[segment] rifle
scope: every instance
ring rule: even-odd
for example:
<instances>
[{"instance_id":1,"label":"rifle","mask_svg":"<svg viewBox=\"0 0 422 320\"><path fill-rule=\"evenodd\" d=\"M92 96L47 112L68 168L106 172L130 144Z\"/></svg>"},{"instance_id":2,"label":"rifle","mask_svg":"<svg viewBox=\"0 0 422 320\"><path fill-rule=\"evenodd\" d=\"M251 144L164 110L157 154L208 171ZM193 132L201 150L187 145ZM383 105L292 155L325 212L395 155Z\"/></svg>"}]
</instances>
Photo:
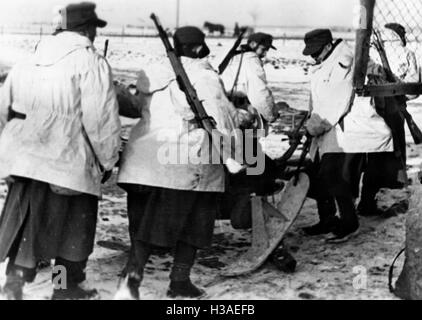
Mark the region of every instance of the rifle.
<instances>
[{"instance_id":1,"label":"rifle","mask_svg":"<svg viewBox=\"0 0 422 320\"><path fill-rule=\"evenodd\" d=\"M421 131L406 108L405 96L402 96L398 102L398 111L402 117L404 117L415 144L422 144L422 133ZM393 83L397 83L398 80L392 71L385 51L380 33L378 30L374 30L374 45L380 56L381 61L387 76L387 81Z\"/></svg>"},{"instance_id":2,"label":"rifle","mask_svg":"<svg viewBox=\"0 0 422 320\"><path fill-rule=\"evenodd\" d=\"M216 129L216 125L215 120L208 115L197 95L196 91L192 85L181 62L177 56L172 46L169 41L167 34L164 30L157 16L152 13L150 17L153 21L158 31L160 37L164 45L166 52L176 76L176 79L180 89L184 92L188 103L195 116L197 122L209 135L213 145L219 153L220 158L227 167L230 173L237 173L246 168L231 158L233 151L231 141Z\"/></svg>"},{"instance_id":3,"label":"rifle","mask_svg":"<svg viewBox=\"0 0 422 320\"><path fill-rule=\"evenodd\" d=\"M302 136L300 133L301 128L303 127L305 123L309 116L309 111L307 111L297 127L296 127L294 131L291 135L292 138L293 136L293 142L283 155L279 158L274 160L275 161L280 165L278 166L287 166L287 162L291 157L296 150L300 143L300 141Z\"/></svg>"},{"instance_id":4,"label":"rifle","mask_svg":"<svg viewBox=\"0 0 422 320\"><path fill-rule=\"evenodd\" d=\"M103 55L105 59L107 57L107 53L109 44L109 39L107 39L106 38L104 47L104 51Z\"/></svg>"},{"instance_id":5,"label":"rifle","mask_svg":"<svg viewBox=\"0 0 422 320\"><path fill-rule=\"evenodd\" d=\"M238 37L233 46L222 61L218 67L219 72L220 76L224 71L228 65L230 61L234 56L236 54L236 50L240 44L243 38L243 36L246 32L246 28L242 30Z\"/></svg>"}]
</instances>

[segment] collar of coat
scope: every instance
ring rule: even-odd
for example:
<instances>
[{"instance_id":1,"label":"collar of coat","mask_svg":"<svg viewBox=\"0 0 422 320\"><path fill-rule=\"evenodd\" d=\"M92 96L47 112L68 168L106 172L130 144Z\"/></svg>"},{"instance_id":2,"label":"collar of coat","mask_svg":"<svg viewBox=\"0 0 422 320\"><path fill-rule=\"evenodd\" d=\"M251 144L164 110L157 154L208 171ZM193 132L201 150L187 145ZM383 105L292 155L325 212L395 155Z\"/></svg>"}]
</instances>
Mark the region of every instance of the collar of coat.
<instances>
[{"instance_id":1,"label":"collar of coat","mask_svg":"<svg viewBox=\"0 0 422 320\"><path fill-rule=\"evenodd\" d=\"M137 89L144 94L152 94L155 92L163 90L172 82L176 80L175 74L168 59L148 66L147 66L140 71L137 82ZM216 72L207 60L208 59L195 59L182 56L181 61L183 66L188 75L193 73L206 71Z\"/></svg>"},{"instance_id":2,"label":"collar of coat","mask_svg":"<svg viewBox=\"0 0 422 320\"><path fill-rule=\"evenodd\" d=\"M75 32L68 31L64 31L57 34L46 37L39 42L36 47L36 50L34 54L34 64L41 66L49 66L53 65L71 53L77 50L89 48L95 51L95 49L91 41L85 36L83 36Z\"/></svg>"}]
</instances>

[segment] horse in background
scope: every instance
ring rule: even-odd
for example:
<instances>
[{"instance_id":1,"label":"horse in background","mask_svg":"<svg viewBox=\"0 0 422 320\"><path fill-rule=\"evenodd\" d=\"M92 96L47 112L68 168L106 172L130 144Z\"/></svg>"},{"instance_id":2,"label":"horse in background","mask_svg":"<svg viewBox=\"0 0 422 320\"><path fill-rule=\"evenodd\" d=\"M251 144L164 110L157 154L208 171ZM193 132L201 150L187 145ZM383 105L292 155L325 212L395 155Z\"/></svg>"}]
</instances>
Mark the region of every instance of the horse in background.
<instances>
[{"instance_id":1,"label":"horse in background","mask_svg":"<svg viewBox=\"0 0 422 320\"><path fill-rule=\"evenodd\" d=\"M241 33L241 32L245 31L245 37L249 36L250 34L254 33L254 28L247 26L241 26L241 28L237 22L236 21L234 29L233 34L234 37L238 37Z\"/></svg>"},{"instance_id":2,"label":"horse in background","mask_svg":"<svg viewBox=\"0 0 422 320\"><path fill-rule=\"evenodd\" d=\"M205 21L203 27L208 30L208 32L212 34L215 32L219 32L221 36L225 34L225 27L221 24L214 24L207 21Z\"/></svg>"}]
</instances>

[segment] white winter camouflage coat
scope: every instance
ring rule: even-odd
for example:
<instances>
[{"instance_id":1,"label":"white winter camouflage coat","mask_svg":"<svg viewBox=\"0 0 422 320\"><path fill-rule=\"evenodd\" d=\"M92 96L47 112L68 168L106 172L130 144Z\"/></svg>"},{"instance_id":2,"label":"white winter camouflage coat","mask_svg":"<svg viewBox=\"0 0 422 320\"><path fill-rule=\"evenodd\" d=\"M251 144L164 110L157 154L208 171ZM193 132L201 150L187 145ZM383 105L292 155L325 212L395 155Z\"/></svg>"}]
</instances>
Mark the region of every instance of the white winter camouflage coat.
<instances>
[{"instance_id":1,"label":"white winter camouflage coat","mask_svg":"<svg viewBox=\"0 0 422 320\"><path fill-rule=\"evenodd\" d=\"M196 124L190 121L195 117L187 102L185 95L179 88L173 70L166 59L165 63L150 66L141 71L137 84L137 88L144 97L145 104L139 106L142 110L142 118L132 130L128 143L125 148L121 162L118 182L181 190L213 192L224 192L224 169L222 164L209 164L208 134ZM229 137L235 128L234 118L237 112L225 95L224 89L218 75L205 60L182 57L181 61L192 84L208 115L214 118L218 130ZM213 148L214 156L219 153Z\"/></svg>"},{"instance_id":2,"label":"white winter camouflage coat","mask_svg":"<svg viewBox=\"0 0 422 320\"><path fill-rule=\"evenodd\" d=\"M278 116L275 110L275 105L273 96L271 91L268 87L266 76L262 61L255 52L247 52L242 55L240 54L233 57L225 70L221 76L222 81L223 79L225 89L230 96L232 89L234 94L239 95L247 96L251 104L262 116L266 121L271 122ZM238 71L240 72L235 86L235 82Z\"/></svg>"},{"instance_id":3,"label":"white winter camouflage coat","mask_svg":"<svg viewBox=\"0 0 422 320\"><path fill-rule=\"evenodd\" d=\"M310 103L311 115L323 121L324 133L314 137L310 153L313 158L318 150L321 157L325 153L364 153L393 151L393 144L391 131L382 117L378 115L370 97L364 97L354 96L353 85L353 72L354 54L352 49L346 42L340 42L330 56L323 62L312 69L311 80L311 96ZM380 72L379 66L370 61L368 68L368 74L376 74ZM344 114L347 114L341 124L339 122ZM317 121L311 121L312 125Z\"/></svg>"},{"instance_id":4,"label":"white winter camouflage coat","mask_svg":"<svg viewBox=\"0 0 422 320\"><path fill-rule=\"evenodd\" d=\"M38 45L35 53L26 61L15 65L12 69L1 91L0 108L0 177L4 178L10 175L20 176L54 184L74 190L94 195L100 195L100 183L102 175L98 161L105 170L111 170L118 159L118 153L120 146L120 122L118 114L118 106L112 81L111 69L105 59L96 53L89 39L73 32L63 32L56 35L43 39ZM26 120L16 119L7 122L8 106L15 111L26 114ZM95 152L95 157L83 132L83 127Z\"/></svg>"}]
</instances>

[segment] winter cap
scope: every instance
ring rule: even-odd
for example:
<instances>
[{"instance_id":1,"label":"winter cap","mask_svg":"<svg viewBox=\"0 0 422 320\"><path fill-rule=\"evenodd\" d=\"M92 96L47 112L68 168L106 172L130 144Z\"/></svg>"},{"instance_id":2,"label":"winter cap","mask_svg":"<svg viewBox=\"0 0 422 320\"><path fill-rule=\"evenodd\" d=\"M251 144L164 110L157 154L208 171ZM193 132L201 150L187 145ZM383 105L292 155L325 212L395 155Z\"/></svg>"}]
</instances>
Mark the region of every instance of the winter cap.
<instances>
[{"instance_id":1,"label":"winter cap","mask_svg":"<svg viewBox=\"0 0 422 320\"><path fill-rule=\"evenodd\" d=\"M303 55L307 55L305 56L311 55L321 50L324 46L333 41L332 32L328 29L315 29L305 34L304 41L306 46L305 47L303 51Z\"/></svg>"},{"instance_id":2,"label":"winter cap","mask_svg":"<svg viewBox=\"0 0 422 320\"><path fill-rule=\"evenodd\" d=\"M199 28L191 26L184 26L186 27L181 27L176 30L173 36L174 45L176 49L180 51L181 48L186 45L203 45L203 50L202 55L207 56L210 52L209 48L205 42L205 35Z\"/></svg>"},{"instance_id":3,"label":"winter cap","mask_svg":"<svg viewBox=\"0 0 422 320\"><path fill-rule=\"evenodd\" d=\"M386 28L393 30L400 38L404 46L406 45L406 36L405 38L406 31L404 27L401 24L397 23L388 23L385 25L385 29Z\"/></svg>"},{"instance_id":4,"label":"winter cap","mask_svg":"<svg viewBox=\"0 0 422 320\"><path fill-rule=\"evenodd\" d=\"M271 48L275 50L277 49L272 45L273 37L269 34L264 33L260 32L258 32L250 35L248 39L248 43L253 42L259 43L257 44L259 45L263 45L267 48Z\"/></svg>"},{"instance_id":5,"label":"winter cap","mask_svg":"<svg viewBox=\"0 0 422 320\"><path fill-rule=\"evenodd\" d=\"M67 30L76 28L87 24L91 24L97 27L102 28L106 26L107 22L101 19L99 19L95 11L96 4L91 2L82 2L80 3L76 3L65 6L57 7L54 9L55 13L55 17L53 18L53 22L56 30Z\"/></svg>"}]
</instances>

